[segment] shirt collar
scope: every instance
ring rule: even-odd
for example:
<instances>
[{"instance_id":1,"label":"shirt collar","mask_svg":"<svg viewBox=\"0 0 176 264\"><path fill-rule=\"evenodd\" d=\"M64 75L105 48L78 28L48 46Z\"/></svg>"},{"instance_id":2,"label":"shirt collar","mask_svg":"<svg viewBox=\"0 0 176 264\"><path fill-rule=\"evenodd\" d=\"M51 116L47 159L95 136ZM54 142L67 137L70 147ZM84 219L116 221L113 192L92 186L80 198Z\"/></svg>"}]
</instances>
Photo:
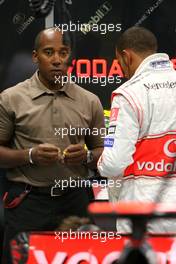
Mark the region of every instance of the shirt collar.
<instances>
[{"instance_id":1,"label":"shirt collar","mask_svg":"<svg viewBox=\"0 0 176 264\"><path fill-rule=\"evenodd\" d=\"M64 92L66 95L67 96L72 99L74 100L75 98L75 89L74 84L72 84L68 82L65 84L64 85L59 91L60 92Z\"/></svg>"},{"instance_id":2,"label":"shirt collar","mask_svg":"<svg viewBox=\"0 0 176 264\"><path fill-rule=\"evenodd\" d=\"M31 78L32 86L31 84L30 90L32 99L35 99L40 96L44 94L49 94L54 95L55 93L47 88L39 79L38 75L38 71L37 70ZM64 85L56 94L61 92L72 99L75 99L74 86L74 85L68 82L69 83L64 84Z\"/></svg>"},{"instance_id":3,"label":"shirt collar","mask_svg":"<svg viewBox=\"0 0 176 264\"><path fill-rule=\"evenodd\" d=\"M30 87L30 90L32 99L35 99L43 94L53 94L53 92L48 89L39 79L38 75L38 71L36 71L32 77L31 80L32 87Z\"/></svg>"}]
</instances>

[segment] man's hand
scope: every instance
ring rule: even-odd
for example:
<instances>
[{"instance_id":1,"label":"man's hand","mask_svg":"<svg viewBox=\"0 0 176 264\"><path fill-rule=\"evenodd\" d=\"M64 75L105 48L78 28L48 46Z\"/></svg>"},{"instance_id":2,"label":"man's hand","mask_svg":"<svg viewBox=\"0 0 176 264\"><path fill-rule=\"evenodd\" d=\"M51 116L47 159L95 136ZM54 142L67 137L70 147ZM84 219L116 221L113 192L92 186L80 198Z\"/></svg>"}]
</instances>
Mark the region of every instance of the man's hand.
<instances>
[{"instance_id":1,"label":"man's hand","mask_svg":"<svg viewBox=\"0 0 176 264\"><path fill-rule=\"evenodd\" d=\"M80 144L77 144L73 145L69 145L63 152L63 162L64 162L69 165L74 165L78 164L79 166L79 164L87 159L87 151L84 145Z\"/></svg>"},{"instance_id":2,"label":"man's hand","mask_svg":"<svg viewBox=\"0 0 176 264\"><path fill-rule=\"evenodd\" d=\"M41 165L50 165L55 162L59 160L60 162L61 158L61 150L59 148L52 144L46 143L42 144L41 144L33 148L32 151L31 156L32 154L32 162L33 160L34 164Z\"/></svg>"}]
</instances>

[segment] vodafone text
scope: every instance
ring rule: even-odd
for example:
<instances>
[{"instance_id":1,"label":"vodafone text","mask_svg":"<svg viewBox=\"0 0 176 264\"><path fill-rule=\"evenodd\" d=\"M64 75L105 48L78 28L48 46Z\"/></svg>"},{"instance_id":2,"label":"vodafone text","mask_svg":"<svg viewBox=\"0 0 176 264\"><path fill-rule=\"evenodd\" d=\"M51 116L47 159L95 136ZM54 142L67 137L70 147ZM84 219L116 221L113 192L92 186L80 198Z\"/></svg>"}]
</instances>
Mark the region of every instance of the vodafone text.
<instances>
[{"instance_id":1,"label":"vodafone text","mask_svg":"<svg viewBox=\"0 0 176 264\"><path fill-rule=\"evenodd\" d=\"M100 263L99 259L96 255L96 253L89 252L85 251L81 252L81 251L76 253L72 255L69 254L69 252L63 251L57 251L54 256L52 260L53 261L48 261L47 256L43 250L38 250L34 249L33 254L36 262L34 263L39 264L43 263L48 264L78 264L84 261L85 263L85 261L92 264L98 264ZM172 251L164 252L158 252L156 253L158 262L156 263L163 264L175 264L176 255L174 250L170 250ZM115 262L114 261L118 260L121 254L121 252L116 250L117 251L112 251L103 257L101 264L112 264Z\"/></svg>"},{"instance_id":2,"label":"vodafone text","mask_svg":"<svg viewBox=\"0 0 176 264\"><path fill-rule=\"evenodd\" d=\"M175 171L176 173L176 160L173 164L171 163L166 163L164 159L163 159L159 162L157 162L155 163L151 161L145 162L141 162L141 164L138 160L137 162L138 168L140 171L144 169L148 171L152 171L154 170L160 172L173 172Z\"/></svg>"},{"instance_id":3,"label":"vodafone text","mask_svg":"<svg viewBox=\"0 0 176 264\"><path fill-rule=\"evenodd\" d=\"M163 147L163 151L162 151L164 155L163 157L168 157L164 159L164 158L157 162L150 161L144 162L146 161L141 162L137 161L137 165L139 170L141 171L144 170L151 171L155 170L157 172L176 172L176 161L175 161L172 159L176 157L175 146L176 142L176 138L175 137L170 139L165 142ZM167 162L169 161L167 159L170 159L171 162ZM172 150L171 152L171 146L174 151Z\"/></svg>"},{"instance_id":4,"label":"vodafone text","mask_svg":"<svg viewBox=\"0 0 176 264\"><path fill-rule=\"evenodd\" d=\"M68 71L68 75L73 73L73 69L75 69L75 75L84 77L85 76L95 76L99 77L104 76L109 76L118 75L123 78L123 74L120 66L117 60L117 59L110 61L103 58L95 58L91 60L82 58L77 60L75 59L72 60L71 66L69 66ZM175 69L176 69L176 59L173 59L171 60L173 64ZM101 68L101 71L98 69Z\"/></svg>"},{"instance_id":5,"label":"vodafone text","mask_svg":"<svg viewBox=\"0 0 176 264\"><path fill-rule=\"evenodd\" d=\"M145 138L140 141L136 144L136 151L133 157L134 159L134 163L127 168L125 174L125 176L132 175L140 175L159 176L163 176L163 177L171 175L176 174L176 135L175 131L172 131L162 136Z\"/></svg>"}]
</instances>

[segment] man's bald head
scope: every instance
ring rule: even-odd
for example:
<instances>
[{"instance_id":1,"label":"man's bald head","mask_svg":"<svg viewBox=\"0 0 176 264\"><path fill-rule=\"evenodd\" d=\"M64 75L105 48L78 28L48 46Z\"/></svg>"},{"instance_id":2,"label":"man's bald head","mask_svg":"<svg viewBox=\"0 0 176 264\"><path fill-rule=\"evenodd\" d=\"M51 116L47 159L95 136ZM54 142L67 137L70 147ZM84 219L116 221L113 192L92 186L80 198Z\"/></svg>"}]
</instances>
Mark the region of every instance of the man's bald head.
<instances>
[{"instance_id":1,"label":"man's bald head","mask_svg":"<svg viewBox=\"0 0 176 264\"><path fill-rule=\"evenodd\" d=\"M56 37L57 35L61 37L62 36L63 45L70 46L68 47L72 46L70 44L69 38L65 35L67 34L63 34L61 30L59 30L58 26L57 28L55 27L50 27L52 28L48 28L43 30L38 33L35 39L34 44L34 48L36 51L40 48L41 44L43 38L49 38L55 35Z\"/></svg>"},{"instance_id":2,"label":"man's bald head","mask_svg":"<svg viewBox=\"0 0 176 264\"><path fill-rule=\"evenodd\" d=\"M147 29L146 29L142 27L132 27L128 29L118 38L116 45L116 48L119 53L122 53L123 50L130 49L137 53L142 54L152 54L157 52L157 40L153 33Z\"/></svg>"}]
</instances>

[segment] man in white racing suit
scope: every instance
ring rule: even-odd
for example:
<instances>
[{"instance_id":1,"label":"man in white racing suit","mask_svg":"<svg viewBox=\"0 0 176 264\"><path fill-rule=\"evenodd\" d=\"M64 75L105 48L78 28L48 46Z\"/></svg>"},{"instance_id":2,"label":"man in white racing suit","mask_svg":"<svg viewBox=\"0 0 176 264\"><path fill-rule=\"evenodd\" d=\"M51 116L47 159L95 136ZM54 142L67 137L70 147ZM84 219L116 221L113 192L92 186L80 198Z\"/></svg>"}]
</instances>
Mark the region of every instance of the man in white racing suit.
<instances>
[{"instance_id":1,"label":"man in white racing suit","mask_svg":"<svg viewBox=\"0 0 176 264\"><path fill-rule=\"evenodd\" d=\"M161 53L156 53L157 49L157 41L153 33L141 27L132 27L124 32L118 40L116 50L116 55L126 78L130 79L112 93L112 102L109 132L105 139L104 146L104 150L98 162L98 169L101 175L111 178L122 178L120 191L114 188L110 189L110 201L135 201L148 202L157 201L176 204L176 73L171 62L167 54ZM166 219L149 223L147 231L160 233L165 232L176 232L176 221ZM121 232L129 232L129 222L123 220L117 220L117 229Z\"/></svg>"}]
</instances>

